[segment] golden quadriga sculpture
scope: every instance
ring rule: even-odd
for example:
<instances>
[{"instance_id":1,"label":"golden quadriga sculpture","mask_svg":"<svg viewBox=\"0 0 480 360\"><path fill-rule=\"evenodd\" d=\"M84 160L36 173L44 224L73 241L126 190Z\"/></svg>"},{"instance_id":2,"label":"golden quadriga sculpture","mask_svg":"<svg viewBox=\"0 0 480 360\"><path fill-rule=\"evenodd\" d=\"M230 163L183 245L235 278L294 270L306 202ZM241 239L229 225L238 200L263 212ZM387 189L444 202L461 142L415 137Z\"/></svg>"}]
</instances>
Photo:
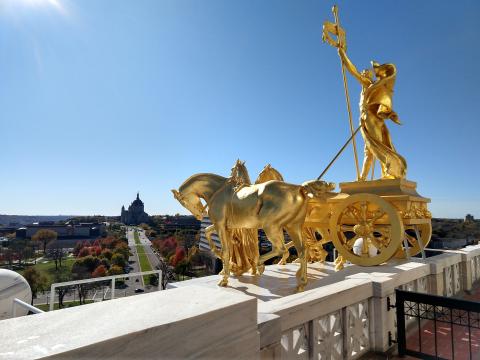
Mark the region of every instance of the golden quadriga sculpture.
<instances>
[{"instance_id":1,"label":"golden quadriga sculpture","mask_svg":"<svg viewBox=\"0 0 480 360\"><path fill-rule=\"evenodd\" d=\"M285 263L289 246L295 246L298 256L297 289L302 292L306 283L307 261L324 261L327 254L322 245L332 242L339 255L335 261L337 270L343 268L345 261L364 266L378 265L394 257L404 258L421 253L431 239L431 215L427 207L428 199L420 196L416 191L416 184L405 179L407 167L405 159L397 153L385 122L389 120L399 124L399 117L393 109L392 97L396 74L396 65L372 63L373 68L359 72L348 57L346 51L346 34L339 24L337 7L333 7L335 22L325 22L322 39L339 50L351 136L318 178L300 185L286 184L279 172L267 166L252 186L244 163L237 161L229 178L213 174L196 174L185 181L178 190L172 190L176 199L199 219L208 214L213 223L205 232L213 251L223 262L221 285L226 287L230 272L238 275L250 270L254 274L263 272L265 260L282 255L281 263ZM333 192L335 185L320 180L351 141L353 146L357 177L357 181L340 183L340 193ZM346 69L358 80L362 87L360 98L360 123L356 131L353 125L347 84ZM272 244L272 251L259 257L257 229L263 229ZM356 148L355 135L360 131L364 141L364 161L360 172ZM222 249L216 249L211 239L212 232L218 233ZM374 181L374 165L377 159L381 167L381 178ZM283 230L289 234L292 241L285 245ZM367 179L371 170L371 180Z\"/></svg>"}]
</instances>

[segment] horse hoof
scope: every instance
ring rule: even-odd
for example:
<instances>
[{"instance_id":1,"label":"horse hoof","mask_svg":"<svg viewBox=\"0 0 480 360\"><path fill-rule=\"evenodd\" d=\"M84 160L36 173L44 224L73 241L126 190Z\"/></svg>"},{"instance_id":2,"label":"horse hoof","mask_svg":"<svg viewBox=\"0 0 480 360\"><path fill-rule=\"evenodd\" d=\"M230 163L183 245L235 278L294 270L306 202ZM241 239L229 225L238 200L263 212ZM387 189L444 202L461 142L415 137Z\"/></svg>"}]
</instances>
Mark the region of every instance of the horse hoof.
<instances>
[{"instance_id":1,"label":"horse hoof","mask_svg":"<svg viewBox=\"0 0 480 360\"><path fill-rule=\"evenodd\" d=\"M265 269L265 265L263 263L262 265L258 265L257 268L258 273L259 275L263 274Z\"/></svg>"},{"instance_id":2,"label":"horse hoof","mask_svg":"<svg viewBox=\"0 0 480 360\"><path fill-rule=\"evenodd\" d=\"M305 287L304 285L298 285L296 289L297 292L300 293L298 292L303 292Z\"/></svg>"},{"instance_id":3,"label":"horse hoof","mask_svg":"<svg viewBox=\"0 0 480 360\"><path fill-rule=\"evenodd\" d=\"M279 261L278 264L279 265L286 265L286 260L283 260L283 259Z\"/></svg>"},{"instance_id":4,"label":"horse hoof","mask_svg":"<svg viewBox=\"0 0 480 360\"><path fill-rule=\"evenodd\" d=\"M219 281L218 286L225 287L228 285L228 281L229 280L223 279Z\"/></svg>"}]
</instances>

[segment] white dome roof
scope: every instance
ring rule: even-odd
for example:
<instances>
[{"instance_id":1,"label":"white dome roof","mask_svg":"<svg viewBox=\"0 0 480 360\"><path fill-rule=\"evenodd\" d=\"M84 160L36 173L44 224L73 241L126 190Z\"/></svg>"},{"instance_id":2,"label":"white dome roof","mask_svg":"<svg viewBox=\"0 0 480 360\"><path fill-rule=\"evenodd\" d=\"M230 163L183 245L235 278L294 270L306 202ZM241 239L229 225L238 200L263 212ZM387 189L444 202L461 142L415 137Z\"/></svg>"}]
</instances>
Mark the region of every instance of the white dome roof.
<instances>
[{"instance_id":1,"label":"white dome roof","mask_svg":"<svg viewBox=\"0 0 480 360\"><path fill-rule=\"evenodd\" d=\"M12 317L12 305L15 298L19 299L27 303L31 303L32 295L30 286L23 276L13 271L4 269L0 269L0 320L6 319ZM19 306L16 309L17 316L22 316L27 314L28 310Z\"/></svg>"}]
</instances>

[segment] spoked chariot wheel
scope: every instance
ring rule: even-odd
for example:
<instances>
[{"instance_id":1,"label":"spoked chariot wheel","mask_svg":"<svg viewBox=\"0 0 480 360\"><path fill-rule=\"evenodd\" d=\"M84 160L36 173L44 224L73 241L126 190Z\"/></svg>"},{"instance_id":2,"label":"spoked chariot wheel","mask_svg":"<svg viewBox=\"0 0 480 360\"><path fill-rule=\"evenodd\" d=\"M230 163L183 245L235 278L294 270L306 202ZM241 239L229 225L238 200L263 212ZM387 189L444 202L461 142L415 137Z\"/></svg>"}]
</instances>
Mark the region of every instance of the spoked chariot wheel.
<instances>
[{"instance_id":1,"label":"spoked chariot wheel","mask_svg":"<svg viewBox=\"0 0 480 360\"><path fill-rule=\"evenodd\" d=\"M430 222L416 225L404 225L405 229L405 236L407 243L410 258L411 257L416 255L421 252L421 248L417 238L418 237L420 238L422 246L425 249L428 245L430 241L432 233L432 226ZM403 241L395 255L396 258L406 258L406 254L405 249Z\"/></svg>"},{"instance_id":2,"label":"spoked chariot wheel","mask_svg":"<svg viewBox=\"0 0 480 360\"><path fill-rule=\"evenodd\" d=\"M381 264L393 257L401 245L404 234L404 229L402 221L396 208L378 195L365 193L358 193L347 197L335 204L330 221L330 230L333 243L339 254L352 263L363 266L372 266Z\"/></svg>"}]
</instances>

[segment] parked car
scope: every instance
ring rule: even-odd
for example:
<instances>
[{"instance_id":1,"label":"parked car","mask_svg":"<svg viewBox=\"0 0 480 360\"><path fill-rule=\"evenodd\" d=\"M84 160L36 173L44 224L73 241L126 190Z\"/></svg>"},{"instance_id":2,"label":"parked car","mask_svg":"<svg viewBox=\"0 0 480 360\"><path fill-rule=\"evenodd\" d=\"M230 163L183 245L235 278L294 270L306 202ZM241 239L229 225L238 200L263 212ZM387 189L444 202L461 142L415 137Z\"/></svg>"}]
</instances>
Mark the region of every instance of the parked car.
<instances>
[{"instance_id":1,"label":"parked car","mask_svg":"<svg viewBox=\"0 0 480 360\"><path fill-rule=\"evenodd\" d=\"M137 290L136 288L134 292L137 293L143 293L144 291L145 290L141 288L137 288Z\"/></svg>"}]
</instances>

